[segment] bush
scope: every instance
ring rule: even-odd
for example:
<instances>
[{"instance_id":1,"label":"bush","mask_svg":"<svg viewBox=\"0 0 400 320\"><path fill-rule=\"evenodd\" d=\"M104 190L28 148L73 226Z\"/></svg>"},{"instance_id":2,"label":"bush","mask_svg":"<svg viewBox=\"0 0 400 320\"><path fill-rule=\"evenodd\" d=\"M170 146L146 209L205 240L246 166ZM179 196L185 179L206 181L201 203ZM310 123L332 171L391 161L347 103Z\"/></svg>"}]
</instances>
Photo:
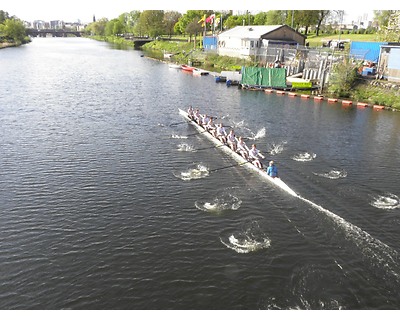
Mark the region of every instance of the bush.
<instances>
[{"instance_id":1,"label":"bush","mask_svg":"<svg viewBox=\"0 0 400 320\"><path fill-rule=\"evenodd\" d=\"M334 96L347 98L350 97L352 89L356 83L357 77L357 73L358 65L354 64L351 59L346 59L341 63L337 63L334 67L333 72L330 77L328 89L328 92Z\"/></svg>"},{"instance_id":2,"label":"bush","mask_svg":"<svg viewBox=\"0 0 400 320\"><path fill-rule=\"evenodd\" d=\"M381 105L392 108L400 110L400 95L398 90L393 90L386 88L373 86L372 84L359 83L354 89L351 96L354 100L368 103L373 104Z\"/></svg>"}]
</instances>

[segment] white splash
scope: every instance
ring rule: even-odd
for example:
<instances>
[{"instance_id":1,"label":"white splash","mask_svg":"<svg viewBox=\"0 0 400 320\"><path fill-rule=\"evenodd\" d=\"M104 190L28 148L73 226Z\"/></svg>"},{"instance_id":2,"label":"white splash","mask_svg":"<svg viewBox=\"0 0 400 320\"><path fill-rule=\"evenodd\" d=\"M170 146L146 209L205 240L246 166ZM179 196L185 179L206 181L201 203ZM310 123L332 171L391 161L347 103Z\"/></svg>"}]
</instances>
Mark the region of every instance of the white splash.
<instances>
[{"instance_id":1,"label":"white splash","mask_svg":"<svg viewBox=\"0 0 400 320\"><path fill-rule=\"evenodd\" d=\"M233 193L229 190L225 190L225 191L215 196L214 200L204 202L198 201L195 202L195 206L200 210L208 212L218 213L222 213L223 211L232 210L236 210L240 208L242 201Z\"/></svg>"},{"instance_id":2,"label":"white splash","mask_svg":"<svg viewBox=\"0 0 400 320\"><path fill-rule=\"evenodd\" d=\"M265 127L261 129L256 133L257 134L252 133L252 137L249 137L250 140L255 140L265 137L266 133L266 129Z\"/></svg>"},{"instance_id":3,"label":"white splash","mask_svg":"<svg viewBox=\"0 0 400 320\"><path fill-rule=\"evenodd\" d=\"M317 173L313 172L314 174L315 175L326 178L331 179L336 179L343 178L347 177L347 172L344 170L340 170L334 169L326 173Z\"/></svg>"},{"instance_id":4,"label":"white splash","mask_svg":"<svg viewBox=\"0 0 400 320\"><path fill-rule=\"evenodd\" d=\"M288 142L284 141L282 142L277 144L273 143L272 144L269 149L269 153L272 155L276 155L282 153L284 149L284 145Z\"/></svg>"},{"instance_id":5,"label":"white splash","mask_svg":"<svg viewBox=\"0 0 400 320\"><path fill-rule=\"evenodd\" d=\"M188 139L188 137L186 136L177 135L173 134L171 137L174 139Z\"/></svg>"},{"instance_id":6,"label":"white splash","mask_svg":"<svg viewBox=\"0 0 400 320\"><path fill-rule=\"evenodd\" d=\"M253 252L270 247L270 243L271 243L270 239L266 238L265 238L261 240L252 239L251 237L247 236L241 237L233 235L232 235L228 237L229 243L230 244L222 242L227 246L227 247L239 253L248 253Z\"/></svg>"},{"instance_id":7,"label":"white splash","mask_svg":"<svg viewBox=\"0 0 400 320\"><path fill-rule=\"evenodd\" d=\"M237 123L233 121L232 121L234 129L235 128L243 128L244 126L244 120L242 120L238 122Z\"/></svg>"},{"instance_id":8,"label":"white splash","mask_svg":"<svg viewBox=\"0 0 400 320\"><path fill-rule=\"evenodd\" d=\"M179 178L179 179L187 181L187 180L200 179L208 176L209 175L209 171L207 167L203 165L199 164L194 168L191 168L186 171L181 172L177 173L173 173L175 177Z\"/></svg>"},{"instance_id":9,"label":"white splash","mask_svg":"<svg viewBox=\"0 0 400 320\"><path fill-rule=\"evenodd\" d=\"M305 152L303 153L299 153L293 156L292 159L296 161L304 162L311 161L316 158L316 154L314 153Z\"/></svg>"},{"instance_id":10,"label":"white splash","mask_svg":"<svg viewBox=\"0 0 400 320\"><path fill-rule=\"evenodd\" d=\"M178 145L178 151L188 152L192 152L194 151L194 147L191 145L184 143Z\"/></svg>"},{"instance_id":11,"label":"white splash","mask_svg":"<svg viewBox=\"0 0 400 320\"><path fill-rule=\"evenodd\" d=\"M376 196L371 202L370 204L375 207L380 209L391 210L395 209L400 207L400 201L398 196L390 193L388 193L388 194Z\"/></svg>"},{"instance_id":12,"label":"white splash","mask_svg":"<svg viewBox=\"0 0 400 320\"><path fill-rule=\"evenodd\" d=\"M256 221L255 221L243 231L233 234L228 237L227 241L225 241L220 238L221 242L227 247L239 253L248 253L253 252L270 247L271 241L263 232Z\"/></svg>"}]
</instances>

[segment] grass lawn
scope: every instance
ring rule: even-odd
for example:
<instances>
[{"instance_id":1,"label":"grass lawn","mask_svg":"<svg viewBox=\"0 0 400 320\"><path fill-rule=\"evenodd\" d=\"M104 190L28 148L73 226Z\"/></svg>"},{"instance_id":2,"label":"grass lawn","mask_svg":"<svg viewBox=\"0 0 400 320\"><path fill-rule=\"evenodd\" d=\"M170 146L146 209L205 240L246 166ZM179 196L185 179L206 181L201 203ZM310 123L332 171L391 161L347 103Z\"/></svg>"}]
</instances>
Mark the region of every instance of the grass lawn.
<instances>
[{"instance_id":1,"label":"grass lawn","mask_svg":"<svg viewBox=\"0 0 400 320\"><path fill-rule=\"evenodd\" d=\"M374 41L381 41L379 35L377 34L353 34L341 33L340 36L340 40L361 41L369 42L369 41L373 42ZM324 41L333 40L338 40L340 35L336 34L328 35L324 34L324 35L315 36L315 34L309 34L307 37L306 41L309 42L309 46L312 47L320 47Z\"/></svg>"}]
</instances>

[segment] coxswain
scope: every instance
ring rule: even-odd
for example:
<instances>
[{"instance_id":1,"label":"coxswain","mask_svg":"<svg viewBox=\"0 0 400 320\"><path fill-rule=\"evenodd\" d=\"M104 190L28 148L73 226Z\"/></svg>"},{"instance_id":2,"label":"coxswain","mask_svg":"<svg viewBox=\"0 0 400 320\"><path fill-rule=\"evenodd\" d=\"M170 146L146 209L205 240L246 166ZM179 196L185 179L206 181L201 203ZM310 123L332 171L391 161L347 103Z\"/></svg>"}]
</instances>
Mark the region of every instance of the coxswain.
<instances>
[{"instance_id":1,"label":"coxswain","mask_svg":"<svg viewBox=\"0 0 400 320\"><path fill-rule=\"evenodd\" d=\"M271 160L269 163L269 165L267 169L267 173L270 177L274 178L278 177L278 170L274 163L275 162Z\"/></svg>"}]
</instances>

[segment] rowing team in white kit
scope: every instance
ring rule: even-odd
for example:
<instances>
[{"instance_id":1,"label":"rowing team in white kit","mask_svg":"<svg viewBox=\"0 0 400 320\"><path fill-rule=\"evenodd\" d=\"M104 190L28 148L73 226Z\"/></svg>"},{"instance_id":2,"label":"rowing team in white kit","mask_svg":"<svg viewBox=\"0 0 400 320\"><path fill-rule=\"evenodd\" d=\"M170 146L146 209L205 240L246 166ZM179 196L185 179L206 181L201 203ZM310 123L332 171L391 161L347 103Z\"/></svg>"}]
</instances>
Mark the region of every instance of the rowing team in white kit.
<instances>
[{"instance_id":1,"label":"rowing team in white kit","mask_svg":"<svg viewBox=\"0 0 400 320\"><path fill-rule=\"evenodd\" d=\"M256 148L256 144L252 144L251 148L249 149L243 139L243 137L236 138L233 128L227 135L222 123L214 124L213 118L206 114L202 115L200 114L199 109L194 110L190 105L187 111L189 118L193 120L200 125L211 134L216 138L226 145L227 145L235 152L241 155L243 158L252 163L258 168L263 169L263 165L260 160L266 157ZM276 167L271 160L267 169L267 173L272 177L278 177L278 172Z\"/></svg>"}]
</instances>

